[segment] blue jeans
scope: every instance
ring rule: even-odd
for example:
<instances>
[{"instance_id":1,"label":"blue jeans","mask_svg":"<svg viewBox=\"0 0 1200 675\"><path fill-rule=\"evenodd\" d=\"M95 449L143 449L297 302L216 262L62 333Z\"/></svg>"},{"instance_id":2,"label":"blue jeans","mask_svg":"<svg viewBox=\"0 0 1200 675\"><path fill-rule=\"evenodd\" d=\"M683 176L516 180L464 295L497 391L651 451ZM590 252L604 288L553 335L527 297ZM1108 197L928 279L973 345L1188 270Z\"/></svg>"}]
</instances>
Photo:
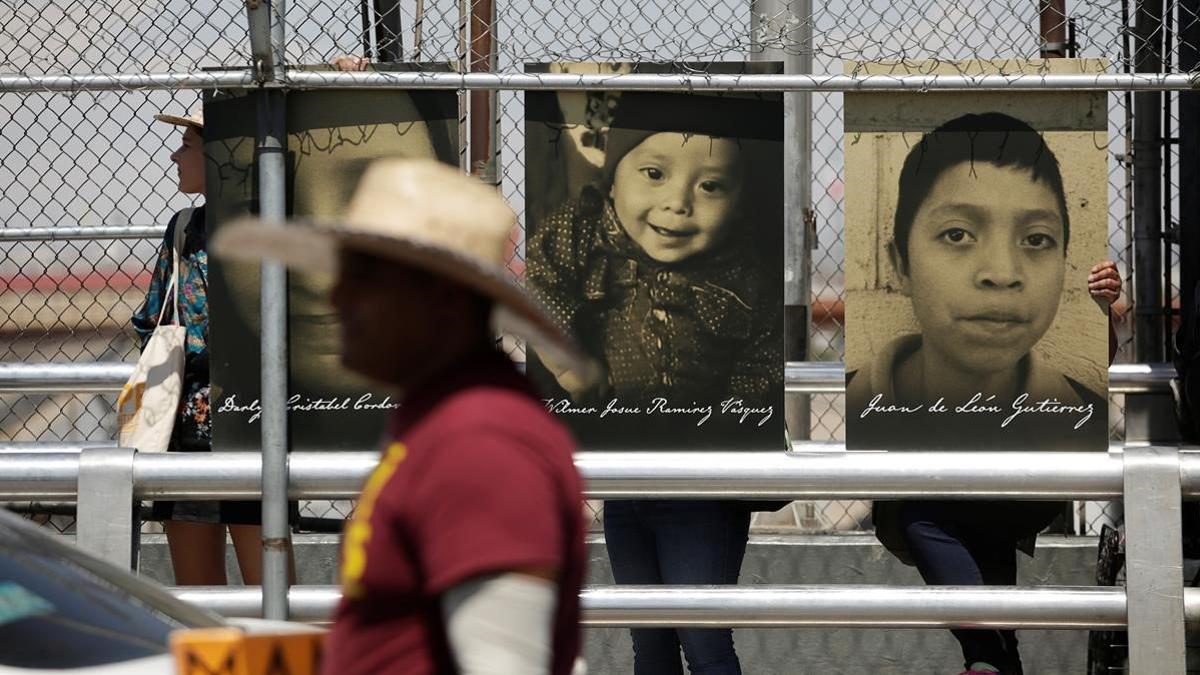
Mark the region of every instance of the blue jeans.
<instances>
[{"instance_id":1,"label":"blue jeans","mask_svg":"<svg viewBox=\"0 0 1200 675\"><path fill-rule=\"evenodd\" d=\"M905 501L901 507L900 520L905 539L922 578L930 585L981 585L998 586L1015 585L1017 573L1016 553L1019 541L1044 529L1063 508L1060 502L947 501ZM1023 671L1014 630L958 630L952 631L962 650L966 668L978 660L998 667L1003 675L1020 675Z\"/></svg>"},{"instance_id":2,"label":"blue jeans","mask_svg":"<svg viewBox=\"0 0 1200 675\"><path fill-rule=\"evenodd\" d=\"M607 549L616 583L641 585L660 584L711 585L737 583L748 538L750 511L744 504L736 502L662 500L658 501L607 501L604 510L604 527ZM634 652L634 675L682 675L681 647L692 675L740 675L742 671L734 647L731 629L656 629L631 629Z\"/></svg>"}]
</instances>

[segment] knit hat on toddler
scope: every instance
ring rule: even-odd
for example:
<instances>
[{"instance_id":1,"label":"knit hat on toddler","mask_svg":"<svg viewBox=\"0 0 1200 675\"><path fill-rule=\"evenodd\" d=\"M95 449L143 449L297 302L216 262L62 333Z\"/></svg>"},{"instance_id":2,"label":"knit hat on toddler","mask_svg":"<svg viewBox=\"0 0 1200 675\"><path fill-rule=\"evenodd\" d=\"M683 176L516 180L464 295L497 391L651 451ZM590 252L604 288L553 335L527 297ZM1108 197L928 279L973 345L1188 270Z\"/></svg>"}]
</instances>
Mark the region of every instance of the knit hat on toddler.
<instances>
[{"instance_id":1,"label":"knit hat on toddler","mask_svg":"<svg viewBox=\"0 0 1200 675\"><path fill-rule=\"evenodd\" d=\"M720 94L685 94L635 91L622 93L616 105L606 142L603 172L604 185L611 186L617 165L623 157L649 137L658 133L682 133L734 139L749 139L781 142L782 137L783 103L778 95L768 97Z\"/></svg>"}]
</instances>

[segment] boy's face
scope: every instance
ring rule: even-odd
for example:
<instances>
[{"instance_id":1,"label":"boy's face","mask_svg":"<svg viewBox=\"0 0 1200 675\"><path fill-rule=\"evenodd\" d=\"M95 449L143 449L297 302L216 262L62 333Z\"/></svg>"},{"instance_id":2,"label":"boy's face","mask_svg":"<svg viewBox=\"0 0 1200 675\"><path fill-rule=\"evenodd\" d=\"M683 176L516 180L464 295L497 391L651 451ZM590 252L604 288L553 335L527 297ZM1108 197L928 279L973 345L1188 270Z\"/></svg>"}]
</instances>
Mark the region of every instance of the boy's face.
<instances>
[{"instance_id":1,"label":"boy's face","mask_svg":"<svg viewBox=\"0 0 1200 675\"><path fill-rule=\"evenodd\" d=\"M739 146L734 140L679 133L657 133L648 137L621 159L615 170L611 194L617 216L627 233L646 254L659 262L674 263L706 250L718 243L734 216L742 186Z\"/></svg>"},{"instance_id":2,"label":"boy's face","mask_svg":"<svg viewBox=\"0 0 1200 675\"><path fill-rule=\"evenodd\" d=\"M1034 182L1029 170L979 162L958 164L942 174L916 213L909 240L908 269L903 271L896 252L891 253L905 293L909 296L923 335L923 345L958 369L983 373L1012 368L1041 339L1056 315L1065 273L1063 222L1054 192L1042 182Z\"/></svg>"}]
</instances>

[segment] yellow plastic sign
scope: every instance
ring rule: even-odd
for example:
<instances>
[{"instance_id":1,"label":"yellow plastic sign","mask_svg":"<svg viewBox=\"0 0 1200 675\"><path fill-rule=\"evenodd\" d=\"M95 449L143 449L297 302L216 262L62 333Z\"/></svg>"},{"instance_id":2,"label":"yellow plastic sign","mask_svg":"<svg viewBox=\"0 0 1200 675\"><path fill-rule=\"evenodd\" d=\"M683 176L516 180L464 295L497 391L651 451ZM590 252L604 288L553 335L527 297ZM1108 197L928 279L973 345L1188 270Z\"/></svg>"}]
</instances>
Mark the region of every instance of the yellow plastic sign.
<instances>
[{"instance_id":1,"label":"yellow plastic sign","mask_svg":"<svg viewBox=\"0 0 1200 675\"><path fill-rule=\"evenodd\" d=\"M170 635L170 645L176 664L176 675L319 675L324 632L249 633L237 628L210 628L178 631Z\"/></svg>"}]
</instances>

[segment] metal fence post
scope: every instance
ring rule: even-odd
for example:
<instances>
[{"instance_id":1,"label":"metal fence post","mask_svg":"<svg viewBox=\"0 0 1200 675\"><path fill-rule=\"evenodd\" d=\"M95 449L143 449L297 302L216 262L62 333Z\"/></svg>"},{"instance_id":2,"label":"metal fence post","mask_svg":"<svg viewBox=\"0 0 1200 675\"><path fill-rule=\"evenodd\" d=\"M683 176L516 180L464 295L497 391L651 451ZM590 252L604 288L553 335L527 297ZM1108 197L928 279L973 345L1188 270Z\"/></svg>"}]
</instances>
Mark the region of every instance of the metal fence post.
<instances>
[{"instance_id":1,"label":"metal fence post","mask_svg":"<svg viewBox=\"0 0 1200 675\"><path fill-rule=\"evenodd\" d=\"M789 92L784 94L784 128L785 150L784 183L785 195L784 276L785 361L807 361L811 327L811 251L813 246L812 173L812 94L807 92ZM783 61L786 74L807 74L812 72L812 0L752 0L751 27L754 59ZM785 419L791 440L801 440L810 438L810 397L805 394L785 394Z\"/></svg>"},{"instance_id":2,"label":"metal fence post","mask_svg":"<svg viewBox=\"0 0 1200 675\"><path fill-rule=\"evenodd\" d=\"M290 549L287 496L288 462L288 414L286 404L288 395L287 270L278 263L263 263L261 274L261 347L262 379L261 393L262 471L263 617L282 621L287 618ZM260 214L263 219L281 221L286 217L286 99L283 90L265 89L259 92L258 144L256 156L260 189ZM270 0L265 6L270 22L251 21L252 44L261 45L269 38L261 34L269 24L272 71L259 73L264 80L283 78L285 0Z\"/></svg>"},{"instance_id":3,"label":"metal fence post","mask_svg":"<svg viewBox=\"0 0 1200 675\"><path fill-rule=\"evenodd\" d=\"M1134 675L1165 675L1185 672L1185 651L1181 517L1181 471L1177 447L1127 447L1124 452L1123 478L1125 495L1127 607L1130 671Z\"/></svg>"},{"instance_id":4,"label":"metal fence post","mask_svg":"<svg viewBox=\"0 0 1200 675\"><path fill-rule=\"evenodd\" d=\"M127 569L136 569L139 522L136 513L134 498L134 462L135 450L122 448L85 448L80 451L77 495L76 541L80 547L108 561Z\"/></svg>"},{"instance_id":5,"label":"metal fence post","mask_svg":"<svg viewBox=\"0 0 1200 675\"><path fill-rule=\"evenodd\" d=\"M1138 361L1161 361L1164 353L1163 312L1167 310L1164 304L1163 276L1162 167L1163 162L1162 95L1156 91L1134 94L1133 166L1134 170L1133 203L1134 207L1135 253L1134 269L1135 325L1134 342ZM1163 62L1163 37L1164 17L1162 0L1138 0L1135 4L1133 61L1137 72L1152 72L1161 69Z\"/></svg>"}]
</instances>

